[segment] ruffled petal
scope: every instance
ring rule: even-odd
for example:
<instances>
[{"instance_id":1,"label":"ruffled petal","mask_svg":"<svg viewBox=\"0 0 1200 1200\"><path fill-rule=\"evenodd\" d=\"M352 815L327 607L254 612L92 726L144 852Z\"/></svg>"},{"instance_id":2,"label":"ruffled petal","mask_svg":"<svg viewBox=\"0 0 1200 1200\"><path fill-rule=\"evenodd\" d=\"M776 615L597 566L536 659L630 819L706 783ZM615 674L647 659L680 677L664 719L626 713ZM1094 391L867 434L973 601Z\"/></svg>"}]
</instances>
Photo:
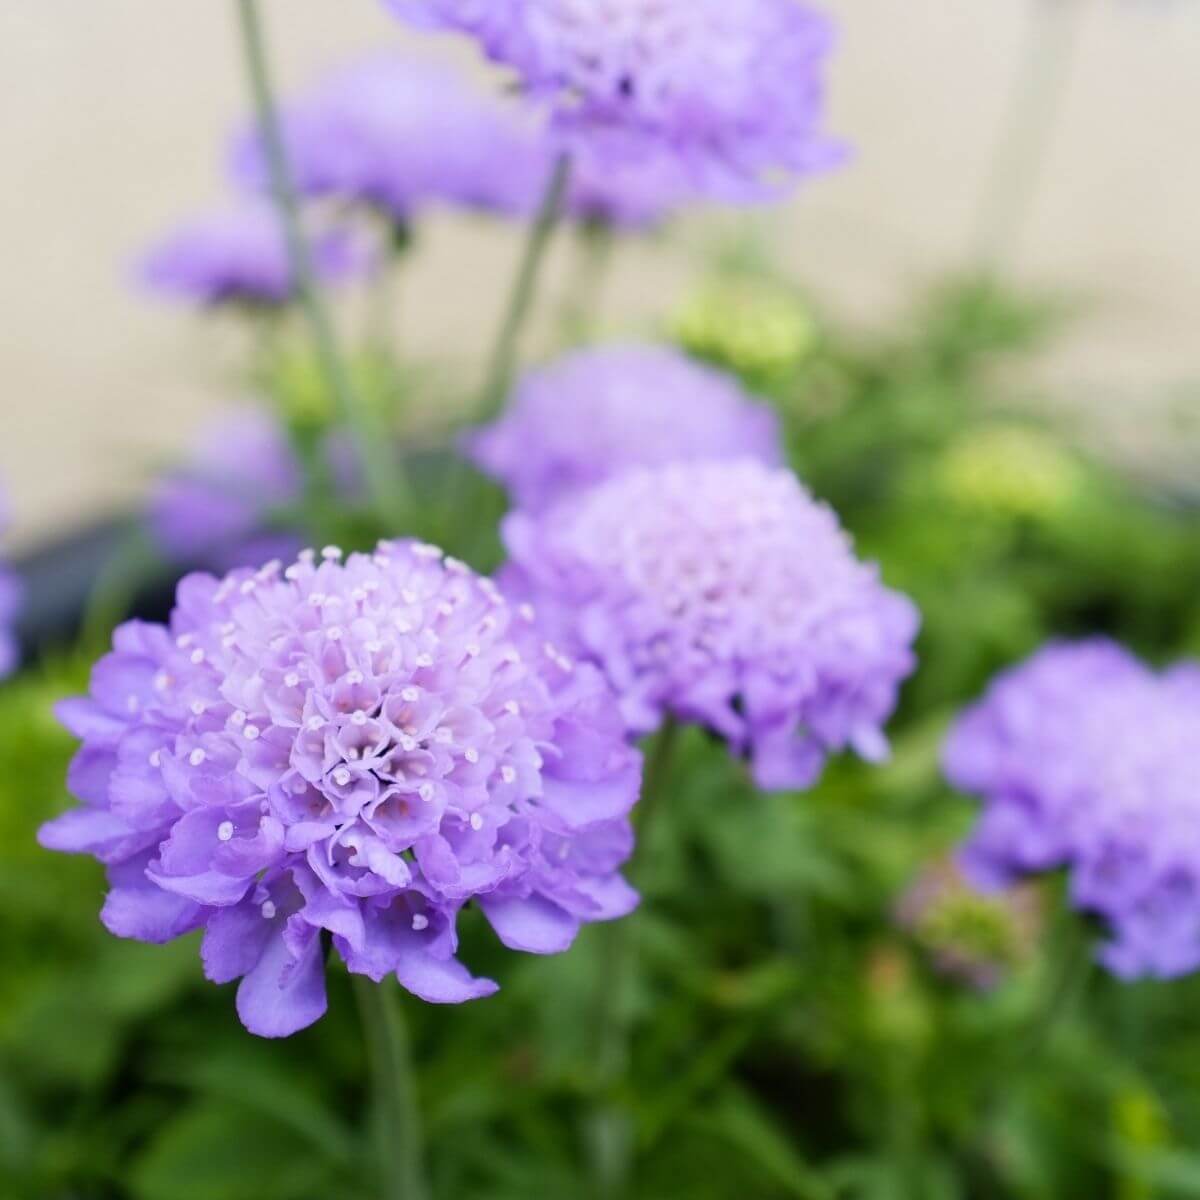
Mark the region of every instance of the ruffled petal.
<instances>
[{"instance_id":1,"label":"ruffled petal","mask_svg":"<svg viewBox=\"0 0 1200 1200\"><path fill-rule=\"evenodd\" d=\"M554 954L568 950L579 931L580 922L555 903L536 895L525 898L492 896L480 898L480 906L502 943L511 949L538 954Z\"/></svg>"}]
</instances>

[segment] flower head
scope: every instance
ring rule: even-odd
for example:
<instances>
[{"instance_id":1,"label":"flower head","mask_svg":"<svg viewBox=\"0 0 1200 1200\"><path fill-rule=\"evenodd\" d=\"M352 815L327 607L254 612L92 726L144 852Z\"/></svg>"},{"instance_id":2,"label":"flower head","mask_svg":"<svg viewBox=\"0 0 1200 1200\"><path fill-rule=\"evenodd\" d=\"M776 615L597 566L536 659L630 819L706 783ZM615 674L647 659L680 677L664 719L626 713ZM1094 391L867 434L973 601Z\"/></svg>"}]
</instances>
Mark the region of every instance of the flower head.
<instances>
[{"instance_id":1,"label":"flower head","mask_svg":"<svg viewBox=\"0 0 1200 1200\"><path fill-rule=\"evenodd\" d=\"M735 197L776 190L778 185L834 163L842 153L822 132L822 69L832 40L828 21L794 0L508 0L484 5L471 0L386 0L399 15L424 26L454 29L475 37L490 57L516 70L530 96L550 107L555 131L570 144L585 145L614 162L673 157L706 191Z\"/></svg>"},{"instance_id":2,"label":"flower head","mask_svg":"<svg viewBox=\"0 0 1200 1200\"><path fill-rule=\"evenodd\" d=\"M174 298L209 306L231 303L268 307L283 305L293 298L294 284L283 227L270 205L254 203L210 214L177 229L149 252L141 263L141 278L149 289ZM332 230L313 242L314 267L325 280L341 279L361 266L361 257L343 234Z\"/></svg>"},{"instance_id":3,"label":"flower head","mask_svg":"<svg viewBox=\"0 0 1200 1200\"><path fill-rule=\"evenodd\" d=\"M306 196L346 199L372 205L404 224L419 210L436 203L517 214L532 205L530 182L520 168L530 150L515 114L474 88L456 72L439 65L385 53L346 67L291 104L283 114L283 134L298 188ZM259 136L251 131L235 144L234 172L244 182L265 190L269 180Z\"/></svg>"},{"instance_id":4,"label":"flower head","mask_svg":"<svg viewBox=\"0 0 1200 1200\"><path fill-rule=\"evenodd\" d=\"M775 466L783 458L776 416L765 404L753 401L732 378L668 348L630 345L579 351L526 376L516 387L507 412L493 425L475 434L468 443L469 453L479 467L505 484L521 508L538 511L565 495L635 467L704 459L752 458Z\"/></svg>"},{"instance_id":5,"label":"flower head","mask_svg":"<svg viewBox=\"0 0 1200 1200\"><path fill-rule=\"evenodd\" d=\"M983 699L961 717L946 745L943 765L952 784L983 799L983 814L965 850L964 863L982 883L1002 883L1026 874L1066 867L1073 904L1104 919L1110 935L1101 957L1108 967L1122 976L1180 974L1200 967L1200 793L1195 766L1200 752L1200 665L1185 665L1158 675L1113 642L1099 640L1050 644L1023 664L998 677Z\"/></svg>"},{"instance_id":6,"label":"flower head","mask_svg":"<svg viewBox=\"0 0 1200 1200\"><path fill-rule=\"evenodd\" d=\"M550 628L559 629L577 656L600 665L617 690L631 731L650 732L668 715L708 726L750 756L757 781L764 787L804 787L814 781L828 752L848 745L871 760L887 753L881 726L894 707L899 684L912 668L917 615L907 599L882 587L876 569L857 560L832 511L812 499L789 472L746 459L635 469L560 503L542 515L510 514L502 531L513 562L503 582L516 594L525 594Z\"/></svg>"},{"instance_id":7,"label":"flower head","mask_svg":"<svg viewBox=\"0 0 1200 1200\"><path fill-rule=\"evenodd\" d=\"M68 783L83 805L42 827L39 840L49 848L93 854L109 866L111 887L101 918L113 934L157 942L203 927L202 958L210 980L241 979L237 1010L249 1030L267 1036L284 1036L316 1020L324 1010L324 939L352 970L378 980L394 972L405 987L427 1001L454 1003L490 994L496 984L472 976L456 957L456 914L474 898L505 946L534 953L564 951L583 922L623 916L637 900L617 871L632 847L627 815L640 787L640 760L629 746L610 694L594 670L570 663L484 579L423 543L395 542L345 560L334 546L290 565L184 578L169 626L132 622L117 629L112 650L94 669L90 696L62 703L58 716L82 741Z\"/></svg>"},{"instance_id":8,"label":"flower head","mask_svg":"<svg viewBox=\"0 0 1200 1200\"><path fill-rule=\"evenodd\" d=\"M277 526L280 517L300 501L304 474L292 443L278 421L265 411L249 407L217 415L204 426L186 462L162 475L151 490L146 519L159 550L172 561L223 569L260 563L272 557L292 558L302 545L297 535ZM324 446L330 470L343 497L349 497L360 485L352 448L341 438L328 438Z\"/></svg>"}]
</instances>

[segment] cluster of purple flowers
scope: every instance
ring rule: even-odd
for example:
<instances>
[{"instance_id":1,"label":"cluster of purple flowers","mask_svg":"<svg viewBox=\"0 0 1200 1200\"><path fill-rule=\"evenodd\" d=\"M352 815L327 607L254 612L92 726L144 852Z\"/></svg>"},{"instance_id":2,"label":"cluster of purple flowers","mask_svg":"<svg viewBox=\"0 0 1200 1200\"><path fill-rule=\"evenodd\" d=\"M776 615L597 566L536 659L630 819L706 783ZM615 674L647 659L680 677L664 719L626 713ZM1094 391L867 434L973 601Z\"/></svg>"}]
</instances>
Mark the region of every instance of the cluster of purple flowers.
<instances>
[{"instance_id":1,"label":"cluster of purple flowers","mask_svg":"<svg viewBox=\"0 0 1200 1200\"><path fill-rule=\"evenodd\" d=\"M475 977L456 959L456 916L474 898L504 945L535 954L567 948L581 924L628 914L637 900L618 872L633 842L627 815L638 794L641 770L609 692L595 669L570 662L494 585L425 544L393 541L371 554L303 553L295 564L183 579L169 626L131 622L116 630L112 651L93 669L90 696L62 703L59 717L84 742L70 768L69 786L82 805L44 826L39 837L48 848L92 854L108 864L111 888L101 917L112 933L160 942L203 927L202 957L208 977L219 982L241 978L237 1011L253 1033L281 1037L309 1024L324 1012L324 941L329 941L351 971L379 980L390 974L428 1002L458 1002L492 993L495 983Z\"/></svg>"},{"instance_id":2,"label":"cluster of purple flowers","mask_svg":"<svg viewBox=\"0 0 1200 1200\"><path fill-rule=\"evenodd\" d=\"M228 303L270 308L286 303L294 295L295 283L282 223L274 209L268 203L252 202L209 214L176 229L146 254L140 270L142 280L152 291L181 300L210 306ZM313 241L314 269L326 282L341 280L361 269L365 256L344 231L326 231Z\"/></svg>"},{"instance_id":3,"label":"cluster of purple flowers","mask_svg":"<svg viewBox=\"0 0 1200 1200\"><path fill-rule=\"evenodd\" d=\"M909 600L881 585L877 569L859 561L832 511L812 499L789 471L744 458L632 469L537 514L518 512L507 517L502 530L511 561L500 580L511 593L528 598L555 637L576 656L599 665L618 693L625 721L634 733L649 733L668 716L705 725L751 759L755 780L767 788L806 787L816 779L828 752L848 746L870 761L882 758L888 749L881 727L895 705L899 684L915 665L911 646L919 619Z\"/></svg>"},{"instance_id":4,"label":"cluster of purple flowers","mask_svg":"<svg viewBox=\"0 0 1200 1200\"><path fill-rule=\"evenodd\" d=\"M399 15L421 26L457 30L475 37L489 57L515 70L528 97L550 110L553 132L565 144L612 163L671 162L699 192L730 199L777 193L782 185L837 162L844 152L822 130L822 71L833 39L826 19L794 0L620 0L582 5L575 0L504 0L484 5L471 0L386 0Z\"/></svg>"},{"instance_id":5,"label":"cluster of purple flowers","mask_svg":"<svg viewBox=\"0 0 1200 1200\"><path fill-rule=\"evenodd\" d=\"M569 494L635 467L705 459L752 458L773 466L783 461L777 415L765 404L751 399L734 378L667 347L628 345L578 351L542 369L530 372L517 386L501 419L471 436L466 447L475 464L504 484L520 509L537 512Z\"/></svg>"},{"instance_id":6,"label":"cluster of purple flowers","mask_svg":"<svg viewBox=\"0 0 1200 1200\"><path fill-rule=\"evenodd\" d=\"M1157 674L1115 643L1097 640L1049 645L1023 664L1000 676L982 700L961 717L945 749L945 771L952 784L983 799L983 814L964 852L964 862L980 882L1001 883L1026 874L1066 868L1072 903L1103 918L1110 935L1101 953L1106 966L1121 977L1180 975L1200 967L1200 720L1200 664L1187 663Z\"/></svg>"}]
</instances>

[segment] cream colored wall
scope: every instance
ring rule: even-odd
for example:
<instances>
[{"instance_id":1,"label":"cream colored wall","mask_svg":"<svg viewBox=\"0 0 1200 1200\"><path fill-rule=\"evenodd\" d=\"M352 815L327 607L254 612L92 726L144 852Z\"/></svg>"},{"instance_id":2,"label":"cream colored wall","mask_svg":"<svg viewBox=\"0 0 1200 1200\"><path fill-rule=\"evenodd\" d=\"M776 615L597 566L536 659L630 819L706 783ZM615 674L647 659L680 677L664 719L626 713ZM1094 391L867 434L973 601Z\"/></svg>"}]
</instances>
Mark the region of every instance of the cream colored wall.
<instances>
[{"instance_id":1,"label":"cream colored wall","mask_svg":"<svg viewBox=\"0 0 1200 1200\"><path fill-rule=\"evenodd\" d=\"M228 392L229 330L148 303L128 287L128 265L143 242L175 219L220 197L219 147L244 105L229 0L9 0L0 7L0 238L4 239L0 281L0 472L15 510L14 538L21 543L112 504L136 490L151 465L183 443L203 411ZM1200 7L1192 0L1078 0L1084 10L1074 69L1051 142L1048 173L1012 262L1022 278L1059 285L1099 298L1084 330L1065 346L1051 367L1059 388L1078 397L1102 396L1106 404L1141 405L1169 381L1199 374L1194 324L1200 309ZM859 148L853 169L814 185L773 222L781 254L849 315L871 319L902 303L925 278L967 261L990 149L1027 42L1033 0L835 0L844 29L834 80L834 122ZM424 240L406 291L406 341L426 352L453 356L465 368L489 325L515 250L508 234L440 222ZM265 5L281 82L294 86L341 57L400 37L376 0L271 0ZM634 323L670 306L688 276L687 251L701 235L691 227L675 246L629 250L608 295L610 321ZM441 40L429 52L471 59L466 49Z\"/></svg>"}]
</instances>

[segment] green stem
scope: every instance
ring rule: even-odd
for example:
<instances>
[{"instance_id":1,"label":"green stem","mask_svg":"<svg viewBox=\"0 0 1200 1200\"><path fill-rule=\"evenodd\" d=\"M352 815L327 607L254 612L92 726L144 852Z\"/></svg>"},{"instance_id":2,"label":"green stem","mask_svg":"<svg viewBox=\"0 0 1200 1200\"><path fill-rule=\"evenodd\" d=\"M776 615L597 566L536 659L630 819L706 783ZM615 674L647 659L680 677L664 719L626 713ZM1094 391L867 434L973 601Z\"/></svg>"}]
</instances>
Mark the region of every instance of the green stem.
<instances>
[{"instance_id":1,"label":"green stem","mask_svg":"<svg viewBox=\"0 0 1200 1200\"><path fill-rule=\"evenodd\" d=\"M381 1200L428 1200L429 1190L424 1177L418 1097L406 1030L388 980L378 985L365 976L351 975L363 1025L374 1089L376 1130L378 1142Z\"/></svg>"},{"instance_id":2,"label":"green stem","mask_svg":"<svg viewBox=\"0 0 1200 1200\"><path fill-rule=\"evenodd\" d=\"M304 232L271 83L257 0L236 0L246 66L253 92L256 114L268 164L271 189L283 226L298 301L310 331L318 363L342 423L347 427L362 465L368 489L381 520L388 529L401 521L409 500L390 446L389 432L378 424L359 392L339 350L334 327L317 280L310 247Z\"/></svg>"},{"instance_id":3,"label":"green stem","mask_svg":"<svg viewBox=\"0 0 1200 1200\"><path fill-rule=\"evenodd\" d=\"M1071 1013L1084 995L1094 966L1094 948L1092 939L1081 924L1078 914L1064 908L1060 936L1053 941L1055 959L1048 974L1048 985L1044 990L1041 1003L1018 1050L1017 1067L1022 1068L1034 1062L1055 1031Z\"/></svg>"},{"instance_id":4,"label":"green stem","mask_svg":"<svg viewBox=\"0 0 1200 1200\"><path fill-rule=\"evenodd\" d=\"M564 152L557 159L526 243L519 268L489 360L476 418L483 421L494 417L502 405L515 373L520 339L533 305L538 280L548 247L559 220L571 173L570 156Z\"/></svg>"},{"instance_id":5,"label":"green stem","mask_svg":"<svg viewBox=\"0 0 1200 1200\"><path fill-rule=\"evenodd\" d=\"M633 916L614 923L603 929L601 976L596 999L595 1024L597 1039L595 1082L596 1102L590 1118L588 1131L596 1195L603 1200L613 1200L626 1192L632 1164L632 1134L628 1116L617 1103L616 1090L628 1068L631 1046L628 989L636 968L636 946L633 937ZM661 796L667 782L679 735L679 725L669 717L657 736L647 759L642 795L637 812L638 843L628 869L633 872L656 813L663 808Z\"/></svg>"},{"instance_id":6,"label":"green stem","mask_svg":"<svg viewBox=\"0 0 1200 1200\"><path fill-rule=\"evenodd\" d=\"M1027 220L1044 168L1056 117L1064 95L1082 22L1080 0L1041 0L1021 60L1021 70L1015 83L1003 130L988 173L978 228L978 256L983 266L993 269L1011 253Z\"/></svg>"},{"instance_id":7,"label":"green stem","mask_svg":"<svg viewBox=\"0 0 1200 1200\"><path fill-rule=\"evenodd\" d=\"M612 226L606 222L591 222L580 226L575 238L576 258L571 289L562 308L561 326L563 343L567 348L589 341L595 334L603 289L616 240Z\"/></svg>"},{"instance_id":8,"label":"green stem","mask_svg":"<svg viewBox=\"0 0 1200 1200\"><path fill-rule=\"evenodd\" d=\"M135 521L123 534L119 544L97 574L90 587L80 628L80 641L89 653L108 648L114 627L127 617L140 587L163 571L163 565L141 525Z\"/></svg>"}]
</instances>

